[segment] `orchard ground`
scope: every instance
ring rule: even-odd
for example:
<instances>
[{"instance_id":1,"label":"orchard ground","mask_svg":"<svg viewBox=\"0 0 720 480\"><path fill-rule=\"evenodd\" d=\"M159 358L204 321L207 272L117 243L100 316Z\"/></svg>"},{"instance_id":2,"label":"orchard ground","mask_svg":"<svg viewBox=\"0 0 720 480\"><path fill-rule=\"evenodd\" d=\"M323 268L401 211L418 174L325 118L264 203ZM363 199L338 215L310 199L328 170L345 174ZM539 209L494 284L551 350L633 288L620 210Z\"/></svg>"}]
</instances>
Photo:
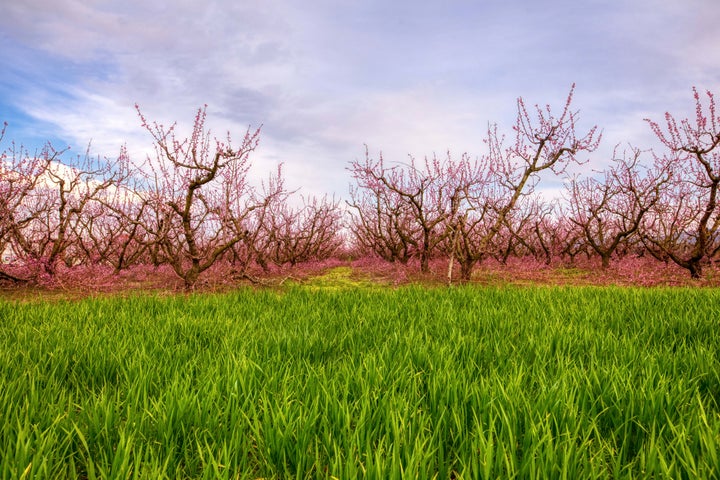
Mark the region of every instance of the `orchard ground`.
<instances>
[{"instance_id":1,"label":"orchard ground","mask_svg":"<svg viewBox=\"0 0 720 480\"><path fill-rule=\"evenodd\" d=\"M510 258L505 264L490 258L476 268L469 283L481 286L532 285L659 287L720 287L720 268L709 264L702 279L691 279L686 270L670 262L664 263L648 257L626 257L603 269L598 258L579 259L571 264L559 262L549 265L531 258ZM316 287L341 288L364 287L395 287L412 283L432 287L448 286L448 261L443 259L432 260L430 273L422 273L417 262L391 263L371 258L352 260L334 258L320 262L307 263L297 267L275 268L266 273L259 268L246 274L238 275L229 264L221 263L204 273L194 291L199 293L208 292L226 292L248 285L264 288L281 288L285 285L298 284ZM0 282L0 298L8 300L66 299L100 295L122 295L143 292L170 295L185 291L183 281L177 277L169 266L136 266L115 274L110 266L94 265L63 269L50 281L16 285L11 282ZM456 272L450 285L462 284ZM12 267L5 270L13 273Z\"/></svg>"}]
</instances>

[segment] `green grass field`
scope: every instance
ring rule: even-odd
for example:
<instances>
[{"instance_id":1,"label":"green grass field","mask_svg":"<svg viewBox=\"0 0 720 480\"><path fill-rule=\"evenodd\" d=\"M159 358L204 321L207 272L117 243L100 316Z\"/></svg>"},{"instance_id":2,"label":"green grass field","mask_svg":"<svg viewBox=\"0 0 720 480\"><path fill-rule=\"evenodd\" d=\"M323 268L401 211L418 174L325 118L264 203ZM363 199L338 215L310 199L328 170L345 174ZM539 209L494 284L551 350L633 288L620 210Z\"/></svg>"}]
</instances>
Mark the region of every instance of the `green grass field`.
<instances>
[{"instance_id":1,"label":"green grass field","mask_svg":"<svg viewBox=\"0 0 720 480\"><path fill-rule=\"evenodd\" d=\"M47 302L0 302L0 470L2 478L427 478L717 478L720 474L720 291L711 289L586 287L492 287L422 288L325 287L321 285L191 296L143 296Z\"/></svg>"}]
</instances>

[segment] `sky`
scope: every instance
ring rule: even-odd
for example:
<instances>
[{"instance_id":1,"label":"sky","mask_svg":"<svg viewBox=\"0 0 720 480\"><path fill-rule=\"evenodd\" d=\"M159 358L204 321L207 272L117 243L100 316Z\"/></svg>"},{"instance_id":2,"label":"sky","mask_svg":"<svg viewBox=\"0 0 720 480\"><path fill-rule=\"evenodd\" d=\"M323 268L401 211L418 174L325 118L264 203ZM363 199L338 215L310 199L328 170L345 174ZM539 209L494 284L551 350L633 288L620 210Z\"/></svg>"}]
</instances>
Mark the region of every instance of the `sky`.
<instances>
[{"instance_id":1,"label":"sky","mask_svg":"<svg viewBox=\"0 0 720 480\"><path fill-rule=\"evenodd\" d=\"M667 110L682 117L694 114L692 87L720 93L720 4L717 0L311 0L301 2L290 0L0 0L0 120L9 123L1 151L13 140L35 152L48 140L58 149L69 145L73 151L115 158L124 143L134 159L142 159L151 148L151 138L141 125L134 107L136 102L148 119L189 128L199 107L207 104L208 124L220 139L229 131L238 143L249 126L262 128L260 147L252 156L254 176L264 177L282 163L287 185L306 195L348 197L349 161L364 158L366 145L373 158L381 152L387 162L405 162L409 156L482 155L489 123L511 136L519 96L528 104L550 104L560 112L572 84L577 84L573 105L580 113L579 131L597 125L603 132L602 148L587 157L595 170L607 164L615 144L654 147L652 134L644 118L661 120Z\"/></svg>"}]
</instances>

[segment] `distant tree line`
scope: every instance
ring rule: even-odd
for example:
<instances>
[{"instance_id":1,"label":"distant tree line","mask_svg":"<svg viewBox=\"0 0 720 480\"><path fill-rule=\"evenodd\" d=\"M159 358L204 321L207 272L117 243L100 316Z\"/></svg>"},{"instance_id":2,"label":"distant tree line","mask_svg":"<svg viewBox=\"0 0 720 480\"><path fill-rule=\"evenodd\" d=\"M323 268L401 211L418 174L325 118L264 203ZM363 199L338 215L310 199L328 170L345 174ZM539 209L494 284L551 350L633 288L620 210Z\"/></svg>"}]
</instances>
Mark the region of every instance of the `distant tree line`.
<instances>
[{"instance_id":1,"label":"distant tree line","mask_svg":"<svg viewBox=\"0 0 720 480\"><path fill-rule=\"evenodd\" d=\"M712 93L694 91L696 118L679 120L668 113L662 123L646 120L664 148L663 152L643 151L634 147L616 148L607 169L599 173L570 177L567 167L587 161L584 156L596 150L602 137L596 127L577 133L578 112L572 109L574 86L558 114L547 107L528 108L522 98L518 98L516 122L508 138L492 125L484 136L488 151L475 159L466 154L388 164L380 154L348 163L353 182L345 204L334 198L300 198L286 187L281 167L260 182L250 178L251 154L257 149L261 130L248 129L236 146L229 136L217 140L206 127L206 107L198 109L189 138L177 138L175 127L148 121L137 106L140 123L154 141L154 154L140 161L130 158L124 146L116 159L93 158L90 154L67 161L68 151L58 151L49 144L34 154L11 143L0 155L0 280L14 282L57 274L59 266L106 264L118 271L140 265L169 265L189 290L211 266L224 262L241 278L251 267L267 271L273 266L297 266L338 256L373 257L404 264L417 261L422 272L428 272L431 259L446 258L448 279L470 280L473 270L488 257L505 263L511 257L531 257L546 263L574 261L577 257L598 258L601 269L626 256L650 256L662 262L673 262L698 279L720 253L718 194L720 182L720 120ZM544 200L537 187L549 175L566 182L562 198Z\"/></svg>"}]
</instances>

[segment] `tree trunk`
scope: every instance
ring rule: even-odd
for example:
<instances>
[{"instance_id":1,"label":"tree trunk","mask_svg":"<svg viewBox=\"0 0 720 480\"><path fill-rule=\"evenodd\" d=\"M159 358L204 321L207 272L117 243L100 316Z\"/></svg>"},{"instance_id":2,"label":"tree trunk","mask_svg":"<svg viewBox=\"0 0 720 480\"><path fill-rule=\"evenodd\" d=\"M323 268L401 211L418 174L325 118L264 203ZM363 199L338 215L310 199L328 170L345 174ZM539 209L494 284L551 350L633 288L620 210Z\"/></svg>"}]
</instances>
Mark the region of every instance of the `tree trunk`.
<instances>
[{"instance_id":1,"label":"tree trunk","mask_svg":"<svg viewBox=\"0 0 720 480\"><path fill-rule=\"evenodd\" d=\"M611 259L610 255L601 254L601 265L603 270L608 269L610 265L610 259Z\"/></svg>"},{"instance_id":2,"label":"tree trunk","mask_svg":"<svg viewBox=\"0 0 720 480\"><path fill-rule=\"evenodd\" d=\"M200 272L199 263L193 261L191 266L182 276L184 283L184 290L187 292L192 291L199 277Z\"/></svg>"},{"instance_id":3,"label":"tree trunk","mask_svg":"<svg viewBox=\"0 0 720 480\"><path fill-rule=\"evenodd\" d=\"M472 273L475 262L466 260L465 261L459 260L461 268L461 277L463 282L467 282L471 280Z\"/></svg>"},{"instance_id":4,"label":"tree trunk","mask_svg":"<svg viewBox=\"0 0 720 480\"><path fill-rule=\"evenodd\" d=\"M430 269L429 268L429 255L427 255L424 251L421 255L420 261L421 265L421 272L424 273L429 273Z\"/></svg>"},{"instance_id":5,"label":"tree trunk","mask_svg":"<svg viewBox=\"0 0 720 480\"><path fill-rule=\"evenodd\" d=\"M688 262L687 267L690 273L692 279L700 279L702 276L702 266L700 262L696 260L692 260Z\"/></svg>"}]
</instances>

